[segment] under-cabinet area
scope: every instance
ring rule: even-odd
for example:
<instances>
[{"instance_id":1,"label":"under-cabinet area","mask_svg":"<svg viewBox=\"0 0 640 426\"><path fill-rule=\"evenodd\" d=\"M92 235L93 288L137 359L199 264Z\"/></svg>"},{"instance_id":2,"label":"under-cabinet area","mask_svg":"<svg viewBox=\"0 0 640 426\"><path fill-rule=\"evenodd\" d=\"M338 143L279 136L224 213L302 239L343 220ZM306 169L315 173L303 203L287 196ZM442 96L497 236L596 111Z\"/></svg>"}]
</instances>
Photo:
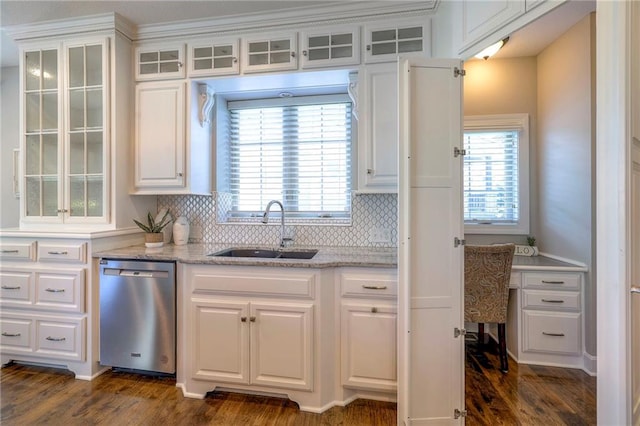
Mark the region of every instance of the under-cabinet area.
<instances>
[{"instance_id":1,"label":"under-cabinet area","mask_svg":"<svg viewBox=\"0 0 640 426\"><path fill-rule=\"evenodd\" d=\"M299 404L301 411L321 412L335 405L344 405L358 397L395 401L397 384L396 333L396 297L397 277L395 269L381 268L345 267L317 269L219 265L182 264L182 299L178 330L178 351L183 360L178 369L177 381L186 396L204 398L206 393L220 387L252 392L266 392L283 394Z\"/></svg>"}]
</instances>

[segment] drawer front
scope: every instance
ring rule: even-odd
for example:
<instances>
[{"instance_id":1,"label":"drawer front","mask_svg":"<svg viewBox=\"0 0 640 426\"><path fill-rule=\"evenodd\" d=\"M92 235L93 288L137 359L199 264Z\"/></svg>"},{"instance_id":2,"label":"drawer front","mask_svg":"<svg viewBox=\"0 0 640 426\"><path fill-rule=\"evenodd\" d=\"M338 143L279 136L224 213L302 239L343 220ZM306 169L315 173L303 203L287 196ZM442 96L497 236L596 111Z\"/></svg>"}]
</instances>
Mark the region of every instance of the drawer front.
<instances>
[{"instance_id":1,"label":"drawer front","mask_svg":"<svg viewBox=\"0 0 640 426\"><path fill-rule=\"evenodd\" d=\"M36 322L36 347L35 354L48 357L84 361L84 345L83 341L84 331L84 319L78 320L72 320L38 319Z\"/></svg>"},{"instance_id":2,"label":"drawer front","mask_svg":"<svg viewBox=\"0 0 640 426\"><path fill-rule=\"evenodd\" d=\"M581 353L581 315L578 313L554 313L538 311L531 311L523 310L523 351L534 352L540 352L577 355Z\"/></svg>"},{"instance_id":3,"label":"drawer front","mask_svg":"<svg viewBox=\"0 0 640 426\"><path fill-rule=\"evenodd\" d=\"M283 270L279 268L247 268L193 267L188 274L188 280L191 284L193 293L202 293L213 292L226 294L273 295L287 296L299 298L313 298L315 294L315 286L318 278L316 273L312 271L299 271Z\"/></svg>"},{"instance_id":4,"label":"drawer front","mask_svg":"<svg viewBox=\"0 0 640 426\"><path fill-rule=\"evenodd\" d=\"M351 297L384 298L395 298L397 295L397 277L395 273L356 272L344 271L340 275L341 289L341 294L345 297Z\"/></svg>"},{"instance_id":5,"label":"drawer front","mask_svg":"<svg viewBox=\"0 0 640 426\"><path fill-rule=\"evenodd\" d=\"M33 282L33 274L29 272L2 270L0 272L0 302L4 306L27 306L31 304L31 298Z\"/></svg>"},{"instance_id":6,"label":"drawer front","mask_svg":"<svg viewBox=\"0 0 640 426\"><path fill-rule=\"evenodd\" d=\"M512 288L520 288L522 279L522 274L519 272L512 272L510 276L509 287Z\"/></svg>"},{"instance_id":7,"label":"drawer front","mask_svg":"<svg viewBox=\"0 0 640 426\"><path fill-rule=\"evenodd\" d=\"M35 306L39 308L59 310L74 312L84 312L85 305L84 301L85 287L84 270L69 270L71 271L40 272L36 272L35 298Z\"/></svg>"},{"instance_id":8,"label":"drawer front","mask_svg":"<svg viewBox=\"0 0 640 426\"><path fill-rule=\"evenodd\" d=\"M43 261L68 262L85 263L86 259L86 248L87 244L85 242L77 243L56 243L42 242L38 244L38 260Z\"/></svg>"},{"instance_id":9,"label":"drawer front","mask_svg":"<svg viewBox=\"0 0 640 426\"><path fill-rule=\"evenodd\" d=\"M525 273L523 283L525 288L534 288L557 289L580 290L581 274L577 273Z\"/></svg>"},{"instance_id":10,"label":"drawer front","mask_svg":"<svg viewBox=\"0 0 640 426\"><path fill-rule=\"evenodd\" d=\"M523 292L523 308L542 309L568 311L580 311L580 292L570 292L539 290L525 289Z\"/></svg>"},{"instance_id":11,"label":"drawer front","mask_svg":"<svg viewBox=\"0 0 640 426\"><path fill-rule=\"evenodd\" d=\"M34 261L36 257L36 241L26 241L24 242L0 242L0 259L5 261L9 260L13 260Z\"/></svg>"},{"instance_id":12,"label":"drawer front","mask_svg":"<svg viewBox=\"0 0 640 426\"><path fill-rule=\"evenodd\" d=\"M0 327L1 331L0 336L0 346L3 352L6 350L10 350L24 352L31 352L31 333L33 320L29 319L24 319L5 317L0 318Z\"/></svg>"}]
</instances>

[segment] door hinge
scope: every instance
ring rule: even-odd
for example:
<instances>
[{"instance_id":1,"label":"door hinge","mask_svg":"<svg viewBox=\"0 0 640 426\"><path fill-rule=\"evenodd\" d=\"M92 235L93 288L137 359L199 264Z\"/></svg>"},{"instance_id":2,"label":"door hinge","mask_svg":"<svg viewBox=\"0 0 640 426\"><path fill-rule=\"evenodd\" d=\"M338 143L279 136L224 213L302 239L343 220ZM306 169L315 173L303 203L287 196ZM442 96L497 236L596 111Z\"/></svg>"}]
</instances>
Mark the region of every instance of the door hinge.
<instances>
[{"instance_id":1,"label":"door hinge","mask_svg":"<svg viewBox=\"0 0 640 426\"><path fill-rule=\"evenodd\" d=\"M454 419L457 419L461 417L466 417L467 415L467 411L465 410L460 410L456 408L454 411Z\"/></svg>"},{"instance_id":2,"label":"door hinge","mask_svg":"<svg viewBox=\"0 0 640 426\"><path fill-rule=\"evenodd\" d=\"M458 67L454 67L454 77L465 76L466 74L466 70L457 68Z\"/></svg>"},{"instance_id":3,"label":"door hinge","mask_svg":"<svg viewBox=\"0 0 640 426\"><path fill-rule=\"evenodd\" d=\"M462 156L466 155L466 151L465 149L461 149L457 147L454 147L453 151L454 153L454 157Z\"/></svg>"},{"instance_id":4,"label":"door hinge","mask_svg":"<svg viewBox=\"0 0 640 426\"><path fill-rule=\"evenodd\" d=\"M464 239L459 239L458 237L454 237L454 247L457 247L461 245L465 246L466 240Z\"/></svg>"},{"instance_id":5,"label":"door hinge","mask_svg":"<svg viewBox=\"0 0 640 426\"><path fill-rule=\"evenodd\" d=\"M458 337L466 335L466 329L462 329L455 327L454 330L454 338L458 338Z\"/></svg>"}]
</instances>

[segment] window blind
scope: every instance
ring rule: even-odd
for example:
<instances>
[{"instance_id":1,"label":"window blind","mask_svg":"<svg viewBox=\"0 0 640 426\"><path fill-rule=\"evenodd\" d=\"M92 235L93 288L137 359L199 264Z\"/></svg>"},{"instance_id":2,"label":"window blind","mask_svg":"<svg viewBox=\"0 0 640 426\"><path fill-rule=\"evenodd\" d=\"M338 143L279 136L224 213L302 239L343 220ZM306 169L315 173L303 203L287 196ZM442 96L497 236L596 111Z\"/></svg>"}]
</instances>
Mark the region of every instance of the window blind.
<instances>
[{"instance_id":1,"label":"window blind","mask_svg":"<svg viewBox=\"0 0 640 426\"><path fill-rule=\"evenodd\" d=\"M495 224L511 224L519 222L518 163L519 130L492 130L490 131L466 131L464 135L464 147L465 151L463 179L464 183L464 219L466 223Z\"/></svg>"},{"instance_id":2,"label":"window blind","mask_svg":"<svg viewBox=\"0 0 640 426\"><path fill-rule=\"evenodd\" d=\"M288 215L304 217L348 217L350 213L351 175L351 102L333 102L333 97L316 97L295 98L281 102L273 102L281 105L256 106L256 101L229 102L230 134L230 190L232 194L232 216L249 216L263 211L269 201L275 199L283 202Z\"/></svg>"}]
</instances>

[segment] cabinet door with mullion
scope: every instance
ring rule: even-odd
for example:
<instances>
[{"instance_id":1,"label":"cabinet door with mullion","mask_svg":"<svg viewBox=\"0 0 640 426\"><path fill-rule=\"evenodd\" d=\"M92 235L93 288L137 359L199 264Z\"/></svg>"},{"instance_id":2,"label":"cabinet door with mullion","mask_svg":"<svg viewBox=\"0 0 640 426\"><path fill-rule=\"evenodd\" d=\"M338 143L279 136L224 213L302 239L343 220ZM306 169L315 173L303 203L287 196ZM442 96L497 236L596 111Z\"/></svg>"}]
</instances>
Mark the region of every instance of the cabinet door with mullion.
<instances>
[{"instance_id":1,"label":"cabinet door with mullion","mask_svg":"<svg viewBox=\"0 0 640 426\"><path fill-rule=\"evenodd\" d=\"M107 212L108 179L106 178L109 122L107 103L109 90L108 77L108 39L65 44L66 77L65 110L65 158L64 207L65 221L71 223L102 223L108 221Z\"/></svg>"},{"instance_id":2,"label":"cabinet door with mullion","mask_svg":"<svg viewBox=\"0 0 640 426\"><path fill-rule=\"evenodd\" d=\"M297 33L282 33L280 34L269 34L249 37L243 40L243 56L242 64L244 73L259 72L290 70L294 70L298 68L297 55Z\"/></svg>"},{"instance_id":3,"label":"cabinet door with mullion","mask_svg":"<svg viewBox=\"0 0 640 426\"><path fill-rule=\"evenodd\" d=\"M328 67L332 66L357 65L360 63L360 27L339 27L320 30L314 30L302 33L301 37L303 45L302 50L302 68Z\"/></svg>"},{"instance_id":4,"label":"cabinet door with mullion","mask_svg":"<svg viewBox=\"0 0 640 426\"><path fill-rule=\"evenodd\" d=\"M189 43L188 48L189 53L188 70L189 76L229 75L239 74L239 61L238 57L239 45L239 40L235 38L233 39L225 39L199 40Z\"/></svg>"},{"instance_id":5,"label":"cabinet door with mullion","mask_svg":"<svg viewBox=\"0 0 640 426\"><path fill-rule=\"evenodd\" d=\"M62 173L62 123L63 119L62 108L62 85L63 63L60 56L60 47L58 43L34 48L27 47L22 50L21 59L21 84L23 100L22 123L23 134L22 145L22 187L20 192L23 196L22 205L22 221L27 222L46 222L55 223L62 222L62 183L60 178Z\"/></svg>"},{"instance_id":6,"label":"cabinet door with mullion","mask_svg":"<svg viewBox=\"0 0 640 426\"><path fill-rule=\"evenodd\" d=\"M365 26L365 63L383 62L396 61L398 55L409 56L421 56L426 57L430 56L430 23L429 18L425 17L419 20L411 21L396 22L389 24L385 23L373 24Z\"/></svg>"}]
</instances>

